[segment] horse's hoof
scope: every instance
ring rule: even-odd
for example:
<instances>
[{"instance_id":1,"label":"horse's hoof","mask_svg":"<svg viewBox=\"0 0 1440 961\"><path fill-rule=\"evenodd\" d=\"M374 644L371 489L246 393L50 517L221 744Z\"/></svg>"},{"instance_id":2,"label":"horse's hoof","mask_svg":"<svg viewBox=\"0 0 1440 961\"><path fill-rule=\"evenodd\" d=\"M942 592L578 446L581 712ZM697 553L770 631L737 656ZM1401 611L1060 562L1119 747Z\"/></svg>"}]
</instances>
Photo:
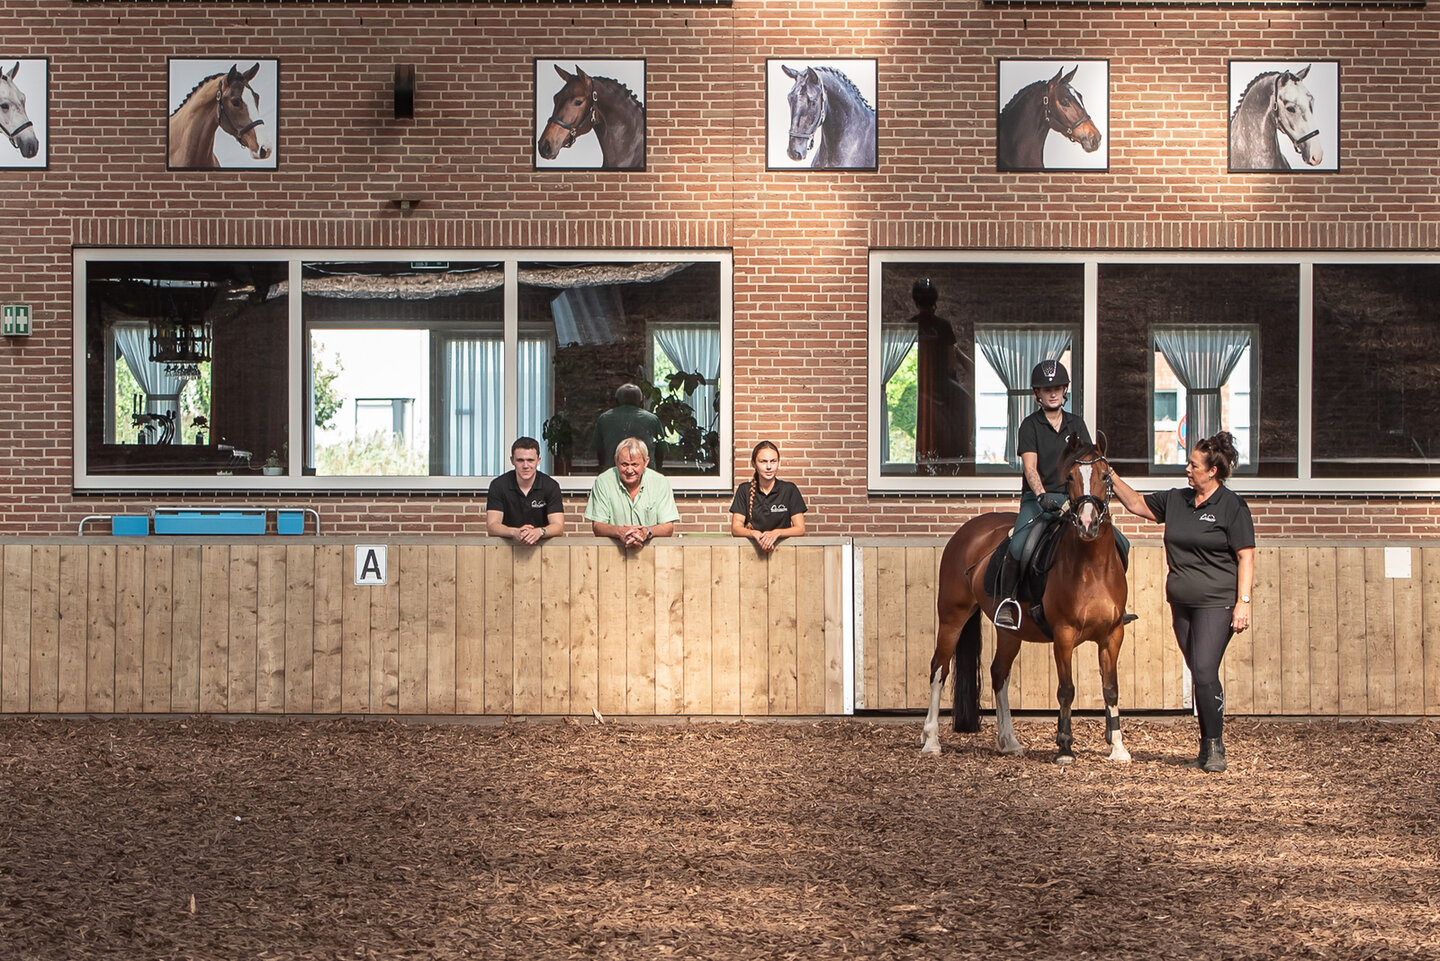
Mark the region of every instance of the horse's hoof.
<instances>
[{"instance_id":1,"label":"horse's hoof","mask_svg":"<svg viewBox=\"0 0 1440 961\"><path fill-rule=\"evenodd\" d=\"M1018 743L1008 745L1004 744L997 745L997 751L1003 755L1012 756L1019 756L1024 754L1024 747Z\"/></svg>"},{"instance_id":2,"label":"horse's hoof","mask_svg":"<svg viewBox=\"0 0 1440 961\"><path fill-rule=\"evenodd\" d=\"M1114 751L1108 756L1108 760L1119 763L1129 763L1132 759L1128 751L1122 749L1118 751Z\"/></svg>"},{"instance_id":3,"label":"horse's hoof","mask_svg":"<svg viewBox=\"0 0 1440 961\"><path fill-rule=\"evenodd\" d=\"M1055 762L1060 765L1068 765L1074 763L1076 757L1072 754L1062 753L1057 755Z\"/></svg>"},{"instance_id":4,"label":"horse's hoof","mask_svg":"<svg viewBox=\"0 0 1440 961\"><path fill-rule=\"evenodd\" d=\"M937 740L932 742L927 742L922 746L921 751L922 755L927 754L940 755L942 751L941 747Z\"/></svg>"}]
</instances>

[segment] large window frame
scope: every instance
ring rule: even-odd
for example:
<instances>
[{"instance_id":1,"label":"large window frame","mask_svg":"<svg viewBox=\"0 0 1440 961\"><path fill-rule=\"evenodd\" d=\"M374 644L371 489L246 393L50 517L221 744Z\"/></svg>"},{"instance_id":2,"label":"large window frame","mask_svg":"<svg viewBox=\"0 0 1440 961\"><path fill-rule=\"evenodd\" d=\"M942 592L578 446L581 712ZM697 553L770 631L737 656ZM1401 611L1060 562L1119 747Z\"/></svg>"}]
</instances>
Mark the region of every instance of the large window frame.
<instances>
[{"instance_id":1,"label":"large window frame","mask_svg":"<svg viewBox=\"0 0 1440 961\"><path fill-rule=\"evenodd\" d=\"M285 266L288 278L285 406L288 438L309 438L306 426L309 384L307 330L302 313L302 264L314 262L498 262L504 273L503 407L504 437L515 438L521 418L518 377L521 336L518 305L519 264L527 262L578 263L613 262L617 264L655 262L714 263L719 265L720 384L733 382L733 253L724 249L673 249L561 251L544 249L505 250L415 249L388 250L328 248L247 249L79 248L72 249L73 332L72 385L74 399L72 427L73 485L76 490L253 491L473 491L486 485L491 476L316 476L306 471L306 443L288 444L284 476L263 476L258 472L221 476L156 473L107 473L92 471L88 459L87 352L104 348L103 344L87 344L87 264L106 262L264 262ZM714 476L675 476L671 481L678 493L730 491L729 471L721 470ZM733 450L733 396L729 390L720 391L719 450ZM585 491L593 484L593 475L556 475L566 490Z\"/></svg>"},{"instance_id":2,"label":"large window frame","mask_svg":"<svg viewBox=\"0 0 1440 961\"><path fill-rule=\"evenodd\" d=\"M1237 252L1152 253L1128 251L1106 252L1052 252L873 249L869 257L869 294L867 386L867 488L872 493L1015 495L1019 484L1019 472L984 472L971 476L908 476L882 473L881 456L885 413L880 402L882 376L882 268L888 264L1018 263L1083 265L1084 299L1082 349L1070 373L1080 383L1081 413L1092 429L1105 429L1096 423L1100 399L1098 380L1099 357L1104 345L1099 316L1099 280L1101 264L1198 265L1216 264L1279 265L1298 269L1298 348L1296 363L1298 430L1295 476L1260 476L1238 471L1230 485L1241 492L1288 494L1316 493L1363 496L1395 492L1440 493L1440 478L1417 476L1314 476L1311 444L1314 421L1314 269L1316 265L1440 265L1440 254L1381 252ZM1154 470L1147 476L1126 474L1126 480L1142 492L1176 487L1177 477ZM1257 420L1250 427L1257 432L1261 426ZM1261 410L1256 398L1251 410Z\"/></svg>"}]
</instances>

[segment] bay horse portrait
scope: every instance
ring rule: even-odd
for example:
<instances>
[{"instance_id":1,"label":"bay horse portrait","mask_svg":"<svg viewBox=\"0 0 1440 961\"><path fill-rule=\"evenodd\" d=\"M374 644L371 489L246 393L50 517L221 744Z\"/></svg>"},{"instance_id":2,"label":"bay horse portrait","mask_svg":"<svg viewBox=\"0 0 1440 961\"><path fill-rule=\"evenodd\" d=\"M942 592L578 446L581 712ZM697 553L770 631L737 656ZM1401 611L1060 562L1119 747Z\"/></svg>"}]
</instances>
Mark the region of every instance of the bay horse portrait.
<instances>
[{"instance_id":1,"label":"bay horse portrait","mask_svg":"<svg viewBox=\"0 0 1440 961\"><path fill-rule=\"evenodd\" d=\"M1045 142L1051 132L1055 132L1080 146L1087 153L1093 153L1100 147L1102 138L1099 128L1086 109L1082 95L1071 83L1079 69L1079 64L1067 74L1063 67L1049 80L1038 80L1021 87L1000 112L997 127L997 168L1002 171L1012 170L1025 171L1046 169L1044 154Z\"/></svg>"},{"instance_id":2,"label":"bay horse portrait","mask_svg":"<svg viewBox=\"0 0 1440 961\"><path fill-rule=\"evenodd\" d=\"M851 78L837 69L826 66L807 66L799 69L781 64L784 74L795 81L787 96L790 110L790 121L786 154L791 160L800 161L814 149L810 169L875 169L877 165L877 114ZM814 144L818 135L819 147Z\"/></svg>"},{"instance_id":3,"label":"bay horse portrait","mask_svg":"<svg viewBox=\"0 0 1440 961\"><path fill-rule=\"evenodd\" d=\"M0 127L12 146L19 151L22 157L28 159L36 156L40 145L34 126L26 110L26 96L14 82L21 65L19 61L7 72L0 72Z\"/></svg>"},{"instance_id":4,"label":"bay horse portrait","mask_svg":"<svg viewBox=\"0 0 1440 961\"><path fill-rule=\"evenodd\" d=\"M1069 506L1061 517L1061 527L1041 599L1043 618L1024 616L1018 630L997 629L996 652L989 671L996 709L996 746L1003 755L1024 753L1014 731L1008 696L1009 675L1023 642L1051 644L1058 675L1057 764L1074 762L1071 708L1075 692L1071 653L1087 640L1096 642L1106 713L1105 739L1110 745L1109 760L1127 761L1131 758L1123 743L1119 724L1117 666L1123 639L1128 588L1124 562L1119 555L1109 509L1111 486L1103 434L1098 445L1085 444L1072 434L1061 459L1061 475L1067 478ZM980 678L981 614L993 619L998 600L985 587L991 558L1002 546L1017 517L1015 513L986 513L969 520L953 535L942 554L937 593L938 631L930 669L930 702L922 733L922 753L940 753L938 716L942 691L953 659L955 664L954 727L961 731L980 731L978 703Z\"/></svg>"},{"instance_id":5,"label":"bay horse portrait","mask_svg":"<svg viewBox=\"0 0 1440 961\"><path fill-rule=\"evenodd\" d=\"M627 86L614 78L588 75L577 63L573 75L556 64L555 69L565 84L555 93L552 111L536 142L537 154L547 160L554 160L581 137L594 132L600 149L602 169L644 169L646 156L646 108Z\"/></svg>"},{"instance_id":6,"label":"bay horse portrait","mask_svg":"<svg viewBox=\"0 0 1440 961\"><path fill-rule=\"evenodd\" d=\"M1305 166L1314 167L1323 162L1324 154L1320 128L1316 121L1314 96L1303 82L1312 67L1308 65L1297 72L1273 71L1260 73L1251 79L1242 93L1230 119L1229 134L1229 163L1231 171L1283 171L1295 168L1278 141L1277 134L1284 134L1292 151Z\"/></svg>"},{"instance_id":7,"label":"bay horse portrait","mask_svg":"<svg viewBox=\"0 0 1440 961\"><path fill-rule=\"evenodd\" d=\"M222 166L215 153L215 142L220 131L224 131L250 153L252 159L259 161L270 157L273 147L261 134L260 128L264 120L253 115L260 111L260 96L250 84L261 68L258 62L242 73L235 64L227 72L210 75L199 81L169 117L169 166L178 169L216 169Z\"/></svg>"}]
</instances>

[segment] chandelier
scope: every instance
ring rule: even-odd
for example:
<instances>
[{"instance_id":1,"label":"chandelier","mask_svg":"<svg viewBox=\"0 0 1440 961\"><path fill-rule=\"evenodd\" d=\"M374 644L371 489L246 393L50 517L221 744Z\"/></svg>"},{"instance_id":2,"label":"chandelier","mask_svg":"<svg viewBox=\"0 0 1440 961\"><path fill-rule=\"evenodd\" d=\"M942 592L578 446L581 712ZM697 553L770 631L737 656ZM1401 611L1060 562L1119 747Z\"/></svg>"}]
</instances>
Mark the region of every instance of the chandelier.
<instances>
[{"instance_id":1,"label":"chandelier","mask_svg":"<svg viewBox=\"0 0 1440 961\"><path fill-rule=\"evenodd\" d=\"M156 307L149 321L150 361L168 365L165 371L183 379L193 379L199 375L198 364L210 361L212 330L210 322L205 319L203 307L198 312L198 316L187 316L180 306L182 301L191 302L198 298L187 297L177 298L172 282L154 281ZM203 295L207 291L195 291Z\"/></svg>"}]
</instances>

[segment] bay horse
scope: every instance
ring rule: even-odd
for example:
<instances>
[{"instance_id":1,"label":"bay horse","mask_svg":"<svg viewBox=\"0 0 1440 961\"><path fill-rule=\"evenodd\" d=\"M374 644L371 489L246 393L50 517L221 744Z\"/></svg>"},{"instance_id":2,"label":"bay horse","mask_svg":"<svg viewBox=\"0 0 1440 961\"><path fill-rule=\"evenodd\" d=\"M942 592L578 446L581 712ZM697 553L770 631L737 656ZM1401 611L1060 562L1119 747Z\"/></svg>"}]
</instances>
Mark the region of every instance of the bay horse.
<instances>
[{"instance_id":1,"label":"bay horse","mask_svg":"<svg viewBox=\"0 0 1440 961\"><path fill-rule=\"evenodd\" d=\"M1298 72L1275 71L1258 74L1247 84L1230 119L1229 140L1229 167L1236 171L1284 171L1292 168L1276 137L1277 131L1284 134L1293 150L1308 167L1322 163L1324 151L1314 113L1314 96L1303 82L1310 69L1308 65Z\"/></svg>"},{"instance_id":2,"label":"bay horse","mask_svg":"<svg viewBox=\"0 0 1440 961\"><path fill-rule=\"evenodd\" d=\"M261 68L258 62L245 72L240 72L237 65L232 65L227 73L211 75L201 80L169 117L169 166L181 169L215 169L221 166L213 150L218 131L223 130L245 148L256 161L270 157L272 146L260 136L258 129L264 121L253 117L245 95L247 89L252 95L257 113L260 106L260 96L250 84Z\"/></svg>"},{"instance_id":3,"label":"bay horse","mask_svg":"<svg viewBox=\"0 0 1440 961\"><path fill-rule=\"evenodd\" d=\"M1037 80L1021 88L1000 112L997 133L998 170L1044 170L1045 166L1043 153L1045 141L1052 130L1079 145L1086 153L1093 153L1101 145L1101 133L1085 107L1082 95L1071 84L1079 64L1067 74L1061 69L1049 80Z\"/></svg>"},{"instance_id":4,"label":"bay horse","mask_svg":"<svg viewBox=\"0 0 1440 961\"><path fill-rule=\"evenodd\" d=\"M555 69L565 83L554 96L553 110L536 142L537 153L546 160L553 160L580 137L593 131L601 148L601 169L643 169L645 162L646 136L646 109L626 85L612 78L589 75L577 64L573 75L556 64Z\"/></svg>"},{"instance_id":5,"label":"bay horse","mask_svg":"<svg viewBox=\"0 0 1440 961\"><path fill-rule=\"evenodd\" d=\"M1102 433L1099 446L1086 444L1072 434L1061 459L1061 475L1067 478L1070 507L1066 510L1042 600L1044 620L1052 629L1048 636L1034 617L1025 617L1017 631L997 629L997 645L990 672L996 707L997 749L1005 755L1024 752L1015 735L1008 700L1008 683L1011 667L1024 641L1051 644L1058 675L1057 764L1074 762L1071 709L1074 693L1072 651L1086 640L1097 643L1106 713L1106 740L1111 746L1109 760L1130 761L1122 740L1119 724L1117 666L1121 648L1128 588L1124 565L1117 548L1109 508L1111 486ZM931 697L922 735L922 753L940 753L938 719L941 694L953 656L955 663L955 729L979 731L980 613L993 619L998 600L985 590L986 570L992 555L1015 523L1016 513L986 513L969 520L953 535L942 554L937 595L938 625L936 647L930 665Z\"/></svg>"},{"instance_id":6,"label":"bay horse","mask_svg":"<svg viewBox=\"0 0 1440 961\"><path fill-rule=\"evenodd\" d=\"M18 60L9 72L0 72L0 132L4 133L13 147L26 159L35 157L39 150L39 141L32 122L27 115L25 95L13 81L21 65Z\"/></svg>"},{"instance_id":7,"label":"bay horse","mask_svg":"<svg viewBox=\"0 0 1440 961\"><path fill-rule=\"evenodd\" d=\"M876 141L877 133L877 113L850 78L840 71L828 66L795 68L781 64L784 74L796 81L787 95L791 115L786 154L791 160L800 161L814 148L811 169L872 169L877 167ZM820 135L820 146L815 150L815 136Z\"/></svg>"}]
</instances>

